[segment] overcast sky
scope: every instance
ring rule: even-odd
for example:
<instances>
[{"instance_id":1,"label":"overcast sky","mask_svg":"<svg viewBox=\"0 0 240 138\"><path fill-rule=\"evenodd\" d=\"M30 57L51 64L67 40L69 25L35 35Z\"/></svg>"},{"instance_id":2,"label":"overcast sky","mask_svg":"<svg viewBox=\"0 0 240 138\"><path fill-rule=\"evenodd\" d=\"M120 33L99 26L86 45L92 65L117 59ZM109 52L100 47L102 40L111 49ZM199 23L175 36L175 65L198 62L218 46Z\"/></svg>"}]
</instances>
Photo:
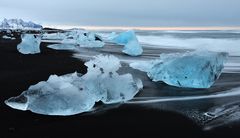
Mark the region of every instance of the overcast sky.
<instances>
[{"instance_id":1,"label":"overcast sky","mask_svg":"<svg viewBox=\"0 0 240 138\"><path fill-rule=\"evenodd\" d=\"M46 25L68 25L91 26L240 26L240 0L0 0L0 18L22 18L26 20L31 20Z\"/></svg>"}]
</instances>

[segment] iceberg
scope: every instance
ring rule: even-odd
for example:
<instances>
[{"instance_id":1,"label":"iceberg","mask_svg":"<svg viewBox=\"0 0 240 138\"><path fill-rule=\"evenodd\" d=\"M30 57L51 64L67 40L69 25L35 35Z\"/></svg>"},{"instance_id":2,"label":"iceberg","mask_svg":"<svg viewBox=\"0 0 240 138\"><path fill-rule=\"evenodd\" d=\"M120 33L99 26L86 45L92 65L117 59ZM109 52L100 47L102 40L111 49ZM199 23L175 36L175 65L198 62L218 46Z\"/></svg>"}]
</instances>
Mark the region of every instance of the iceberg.
<instances>
[{"instance_id":1,"label":"iceberg","mask_svg":"<svg viewBox=\"0 0 240 138\"><path fill-rule=\"evenodd\" d=\"M228 57L228 53L222 52L199 51L195 51L193 52L189 52L181 54L182 53L166 54L161 54L159 59L147 62L148 61L142 62L137 62L129 64L133 68L146 72L150 79L154 81L162 81L170 85L178 87L195 88L210 88L219 77L224 67L224 64Z\"/></svg>"},{"instance_id":2,"label":"iceberg","mask_svg":"<svg viewBox=\"0 0 240 138\"><path fill-rule=\"evenodd\" d=\"M108 104L113 103L124 102L132 99L143 86L142 81L139 79L134 79L131 74L127 74L119 75L117 72L120 67L121 67L120 60L117 58L113 56L105 56L99 55L101 56L96 56L95 59L84 64L88 67L88 73L82 77L91 82L87 83L91 86L94 91L96 90L99 92L93 92L98 95L97 100L101 100L104 103ZM99 86L98 90L95 86ZM94 82L98 84L90 83ZM90 73L93 72L95 73Z\"/></svg>"},{"instance_id":3,"label":"iceberg","mask_svg":"<svg viewBox=\"0 0 240 138\"><path fill-rule=\"evenodd\" d=\"M41 37L40 35L30 34L23 34L22 36L21 34L22 41L19 45L18 43L17 49L20 53L25 54L33 54L40 53L40 49Z\"/></svg>"},{"instance_id":4,"label":"iceberg","mask_svg":"<svg viewBox=\"0 0 240 138\"><path fill-rule=\"evenodd\" d=\"M15 109L22 110L30 110L33 112L41 114L52 115L66 115L75 114L79 112L80 111L82 112L90 110L94 105L95 103L93 99L90 98L93 97L86 92L81 92L80 87L74 86L73 82L78 80L81 78L79 78L77 73L73 73L73 74L61 76L53 75L51 75L47 81L43 81L38 83L38 84L31 86L30 86L28 90L23 92L20 96L11 98L10 99L6 101L6 104Z\"/></svg>"},{"instance_id":5,"label":"iceberg","mask_svg":"<svg viewBox=\"0 0 240 138\"><path fill-rule=\"evenodd\" d=\"M122 51L123 53L133 56L138 56L142 54L143 52L142 46L139 43L134 31L132 30L128 31L127 31L120 34L112 39L112 42L116 43L120 45L124 45L124 47Z\"/></svg>"},{"instance_id":6,"label":"iceberg","mask_svg":"<svg viewBox=\"0 0 240 138\"><path fill-rule=\"evenodd\" d=\"M143 86L141 80L133 78L131 74L127 74L119 75L117 72L121 65L119 59L113 56L109 56L99 55L85 64L88 68L88 72L84 75L75 72L75 73L64 75L63 76L51 75L47 81L42 81L35 85L30 86L28 90L24 91L20 96L13 97L5 101L7 105L15 109L22 110L29 110L35 113L43 114L48 115L63 115L63 116L76 114L91 111L95 104L95 103L100 101L105 104L109 104L123 102L130 100L136 95Z\"/></svg>"}]
</instances>

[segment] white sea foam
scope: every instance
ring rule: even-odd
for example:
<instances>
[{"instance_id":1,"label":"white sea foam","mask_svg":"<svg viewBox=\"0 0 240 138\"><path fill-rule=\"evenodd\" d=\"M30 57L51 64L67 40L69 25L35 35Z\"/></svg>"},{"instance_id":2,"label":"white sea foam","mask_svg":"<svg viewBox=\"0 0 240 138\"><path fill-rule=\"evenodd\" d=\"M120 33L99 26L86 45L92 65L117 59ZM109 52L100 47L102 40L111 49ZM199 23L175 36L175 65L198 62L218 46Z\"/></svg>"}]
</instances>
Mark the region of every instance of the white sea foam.
<instances>
[{"instance_id":1,"label":"white sea foam","mask_svg":"<svg viewBox=\"0 0 240 138\"><path fill-rule=\"evenodd\" d=\"M138 35L138 40L142 43L150 45L157 47L161 47L175 49L183 49L181 48L190 49L201 49L218 52L227 52L232 56L240 56L240 38L238 39L234 39L212 38L185 38L187 39L175 37L168 35L161 36L153 35L144 36L142 35Z\"/></svg>"}]
</instances>

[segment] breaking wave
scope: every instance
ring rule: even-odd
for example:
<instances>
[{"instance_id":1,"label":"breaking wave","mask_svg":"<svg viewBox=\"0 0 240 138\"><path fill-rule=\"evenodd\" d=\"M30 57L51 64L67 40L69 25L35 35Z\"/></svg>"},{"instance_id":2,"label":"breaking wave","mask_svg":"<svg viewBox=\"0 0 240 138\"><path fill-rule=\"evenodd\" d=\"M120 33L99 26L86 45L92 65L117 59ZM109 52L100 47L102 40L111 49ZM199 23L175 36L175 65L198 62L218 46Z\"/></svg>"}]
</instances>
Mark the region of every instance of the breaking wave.
<instances>
[{"instance_id":1,"label":"breaking wave","mask_svg":"<svg viewBox=\"0 0 240 138\"><path fill-rule=\"evenodd\" d=\"M140 43L149 45L153 47L162 47L172 49L203 49L212 51L223 52L227 52L232 56L239 56L240 54L240 37L239 39L235 38L223 38L225 39L219 38L182 38L169 35L163 35L159 36L155 35L145 35L147 36L141 35L139 35L137 36L140 42Z\"/></svg>"}]
</instances>

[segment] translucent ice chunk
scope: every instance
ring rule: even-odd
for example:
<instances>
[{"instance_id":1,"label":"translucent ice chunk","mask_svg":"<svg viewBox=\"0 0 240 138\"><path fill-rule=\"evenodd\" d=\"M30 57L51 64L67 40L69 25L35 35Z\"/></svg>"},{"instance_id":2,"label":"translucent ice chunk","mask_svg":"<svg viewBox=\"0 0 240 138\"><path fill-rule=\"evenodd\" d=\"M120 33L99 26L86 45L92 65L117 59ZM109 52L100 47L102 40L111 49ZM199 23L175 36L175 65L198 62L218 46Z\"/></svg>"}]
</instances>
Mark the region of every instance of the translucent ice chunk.
<instances>
[{"instance_id":1,"label":"translucent ice chunk","mask_svg":"<svg viewBox=\"0 0 240 138\"><path fill-rule=\"evenodd\" d=\"M119 75L116 71L121 67L120 61L116 57L112 56L105 56L101 55L94 57L96 58L84 64L88 67L88 72L82 76L76 73L60 76L55 75L51 75L47 81L42 81L35 85L30 86L28 90L23 92L20 96L11 98L5 101L7 105L13 108L21 110L30 110L36 113L50 115L71 115L84 112L90 111L96 102L101 101L106 104L124 102L133 98L137 93L143 86L141 80L137 79L133 79L132 75L130 74Z\"/></svg>"},{"instance_id":2,"label":"translucent ice chunk","mask_svg":"<svg viewBox=\"0 0 240 138\"><path fill-rule=\"evenodd\" d=\"M223 63L224 64L229 54L222 52L197 51L194 52L190 52L182 54L162 54L158 60L147 62L132 63L130 66L137 69L147 72L148 76L154 81L162 81L170 85L179 87L198 88L210 88L219 77L224 67Z\"/></svg>"},{"instance_id":3,"label":"translucent ice chunk","mask_svg":"<svg viewBox=\"0 0 240 138\"><path fill-rule=\"evenodd\" d=\"M51 75L47 81L40 82L37 84L29 87L29 89L21 94L20 96L12 98L6 101L6 104L13 108L21 110L30 110L33 112L41 114L52 115L68 115L75 114L83 112L88 111L94 106L95 102L91 95L87 92L81 92L81 91L80 87L74 85L72 81L78 81L79 79L77 73L75 73L70 75L62 76ZM20 100L23 99L25 100Z\"/></svg>"},{"instance_id":4,"label":"translucent ice chunk","mask_svg":"<svg viewBox=\"0 0 240 138\"><path fill-rule=\"evenodd\" d=\"M83 47L87 47L91 48L96 47L102 47L106 44L103 42L102 42L101 38L95 34L90 32L74 31L67 33L67 37L62 40L62 43L67 43L80 45L78 46Z\"/></svg>"},{"instance_id":5,"label":"translucent ice chunk","mask_svg":"<svg viewBox=\"0 0 240 138\"><path fill-rule=\"evenodd\" d=\"M130 100L138 93L139 89L142 89L143 87L142 81L138 79L136 80L133 79L131 74L120 75L120 76L116 74L117 75L113 75L103 80L103 88L102 88L105 93L107 93L107 94L104 98L103 96L102 102L108 104L112 103L116 103Z\"/></svg>"},{"instance_id":6,"label":"translucent ice chunk","mask_svg":"<svg viewBox=\"0 0 240 138\"><path fill-rule=\"evenodd\" d=\"M19 45L18 43L17 49L20 53L25 54L33 54L40 53L40 49L41 37L40 35L28 34L24 34L20 37L22 37L22 41Z\"/></svg>"},{"instance_id":7,"label":"translucent ice chunk","mask_svg":"<svg viewBox=\"0 0 240 138\"><path fill-rule=\"evenodd\" d=\"M122 51L123 53L133 56L138 56L142 54L143 50L139 43L137 39L133 40L132 40L127 43L124 47Z\"/></svg>"},{"instance_id":8,"label":"translucent ice chunk","mask_svg":"<svg viewBox=\"0 0 240 138\"><path fill-rule=\"evenodd\" d=\"M142 82L138 79L134 80L131 74L119 75L117 72L120 67L121 67L120 60L117 58L113 56L105 56L99 55L101 56L96 56L95 59L84 64L88 67L88 73L82 77L83 79L93 83L87 83L89 84L89 88L92 88L96 96L97 101L100 100L105 103L115 103L127 101L131 99L136 95L139 90L143 88ZM96 86L98 86L97 90ZM95 73L90 73L93 72Z\"/></svg>"},{"instance_id":9,"label":"translucent ice chunk","mask_svg":"<svg viewBox=\"0 0 240 138\"><path fill-rule=\"evenodd\" d=\"M112 39L112 41L116 43L121 45L125 45L130 41L136 39L137 39L134 31L132 30L131 30L121 33Z\"/></svg>"},{"instance_id":10,"label":"translucent ice chunk","mask_svg":"<svg viewBox=\"0 0 240 138\"><path fill-rule=\"evenodd\" d=\"M118 44L123 45L124 45L123 51L122 52L129 55L133 56L137 56L141 55L143 51L142 47L139 43L134 31L133 30L129 30L131 31L124 32L113 38L112 41Z\"/></svg>"}]
</instances>

